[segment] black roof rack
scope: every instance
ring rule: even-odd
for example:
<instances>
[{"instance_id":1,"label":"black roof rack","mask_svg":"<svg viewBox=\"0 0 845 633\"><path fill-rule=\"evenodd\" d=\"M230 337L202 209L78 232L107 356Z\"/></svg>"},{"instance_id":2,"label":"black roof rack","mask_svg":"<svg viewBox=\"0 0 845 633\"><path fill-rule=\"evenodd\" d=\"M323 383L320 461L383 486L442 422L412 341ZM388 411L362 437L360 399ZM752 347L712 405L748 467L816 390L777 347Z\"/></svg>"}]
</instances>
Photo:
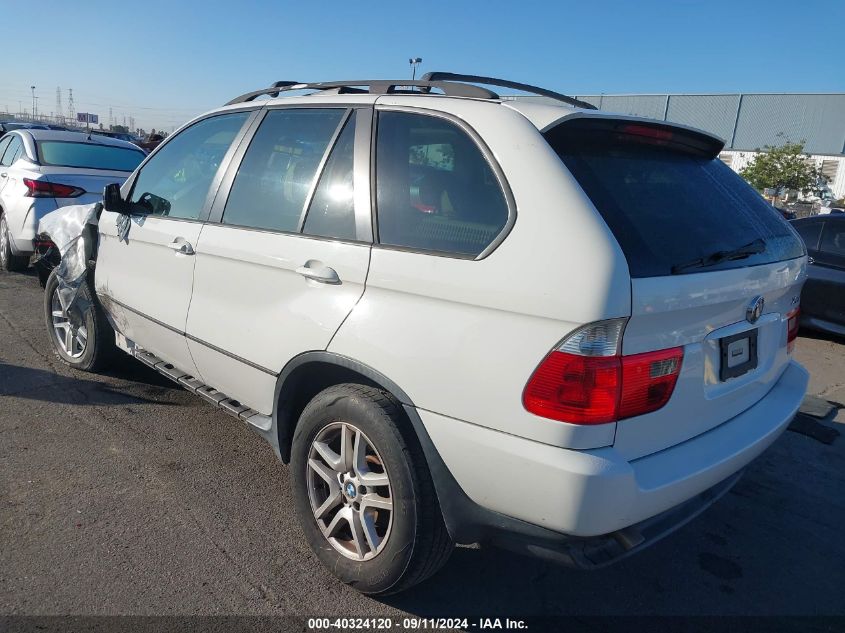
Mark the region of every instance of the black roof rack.
<instances>
[{"instance_id":1,"label":"black roof rack","mask_svg":"<svg viewBox=\"0 0 845 633\"><path fill-rule=\"evenodd\" d=\"M470 75L447 72L435 71L424 74L420 79L437 82L445 81L468 82L515 89L554 99L576 107L593 110L598 109L594 105L563 94L535 86L512 81L483 76Z\"/></svg>"},{"instance_id":2,"label":"black roof rack","mask_svg":"<svg viewBox=\"0 0 845 633\"><path fill-rule=\"evenodd\" d=\"M252 101L260 95L278 96L281 92L301 90L315 90L320 91L337 89L340 93L353 94L429 94L433 88L440 90L447 96L454 96L484 99L498 99L499 95L487 89L474 85L449 81L430 80L426 79L414 80L380 80L355 80L306 83L300 83L292 81L277 81L268 88L254 91L241 95L230 101L226 105ZM420 90L411 90L416 87Z\"/></svg>"}]
</instances>

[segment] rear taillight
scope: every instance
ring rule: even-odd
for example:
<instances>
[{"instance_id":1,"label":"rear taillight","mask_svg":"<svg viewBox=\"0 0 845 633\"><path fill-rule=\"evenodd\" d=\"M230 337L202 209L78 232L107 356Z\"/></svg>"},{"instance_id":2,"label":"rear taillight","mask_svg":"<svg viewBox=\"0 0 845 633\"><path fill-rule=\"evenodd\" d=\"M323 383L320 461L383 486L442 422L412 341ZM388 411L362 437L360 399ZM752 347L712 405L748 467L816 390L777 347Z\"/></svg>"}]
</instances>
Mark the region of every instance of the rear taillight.
<instances>
[{"instance_id":1,"label":"rear taillight","mask_svg":"<svg viewBox=\"0 0 845 633\"><path fill-rule=\"evenodd\" d=\"M674 389L682 362L683 351L681 347L625 356L620 354L622 334L626 319L616 319L583 326L574 332L546 357L528 381L523 394L523 404L528 411L539 416L575 424L597 424L606 423L655 411L667 403Z\"/></svg>"},{"instance_id":2,"label":"rear taillight","mask_svg":"<svg viewBox=\"0 0 845 633\"><path fill-rule=\"evenodd\" d=\"M635 416L654 411L665 406L672 394L678 377L683 356L683 347L674 348L622 357L622 389L619 412L619 419Z\"/></svg>"},{"instance_id":3,"label":"rear taillight","mask_svg":"<svg viewBox=\"0 0 845 633\"><path fill-rule=\"evenodd\" d=\"M54 183L44 180L35 180L24 178L23 181L28 190L25 196L36 198L70 198L77 197L86 192L83 189L68 185Z\"/></svg>"},{"instance_id":4,"label":"rear taillight","mask_svg":"<svg viewBox=\"0 0 845 633\"><path fill-rule=\"evenodd\" d=\"M799 328L800 306L787 314L787 349L788 353L792 353L798 333Z\"/></svg>"}]
</instances>

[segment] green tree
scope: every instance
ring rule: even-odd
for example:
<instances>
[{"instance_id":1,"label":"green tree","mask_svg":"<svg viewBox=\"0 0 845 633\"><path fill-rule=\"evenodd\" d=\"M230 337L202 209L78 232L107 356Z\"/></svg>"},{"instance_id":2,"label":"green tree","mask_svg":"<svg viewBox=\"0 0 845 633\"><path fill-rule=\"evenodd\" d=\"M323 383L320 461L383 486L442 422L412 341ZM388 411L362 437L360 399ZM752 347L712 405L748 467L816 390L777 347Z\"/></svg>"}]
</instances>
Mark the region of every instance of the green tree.
<instances>
[{"instance_id":1,"label":"green tree","mask_svg":"<svg viewBox=\"0 0 845 633\"><path fill-rule=\"evenodd\" d=\"M787 142L780 146L765 146L739 174L758 190L771 189L776 190L775 200L783 192L790 190L800 191L803 195L818 190L822 176L819 169L815 165L808 161L809 155L804 154L804 143Z\"/></svg>"}]
</instances>

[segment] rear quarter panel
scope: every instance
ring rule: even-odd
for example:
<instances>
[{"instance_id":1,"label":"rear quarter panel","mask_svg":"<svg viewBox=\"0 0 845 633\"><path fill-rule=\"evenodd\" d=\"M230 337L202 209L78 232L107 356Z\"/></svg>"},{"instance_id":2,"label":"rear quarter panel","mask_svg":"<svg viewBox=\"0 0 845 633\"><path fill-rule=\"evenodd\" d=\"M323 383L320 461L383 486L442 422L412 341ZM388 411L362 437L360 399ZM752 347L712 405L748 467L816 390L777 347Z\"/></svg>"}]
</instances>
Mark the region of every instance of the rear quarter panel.
<instances>
[{"instance_id":1,"label":"rear quarter panel","mask_svg":"<svg viewBox=\"0 0 845 633\"><path fill-rule=\"evenodd\" d=\"M521 115L498 104L463 100L395 96L379 98L378 106L410 106L430 103L468 123L485 142L507 179L515 201L516 221L504 241L483 260L467 260L374 247L365 293L328 348L378 369L401 387L417 407L482 426L560 446L587 448L612 444L615 425L577 426L549 420L527 413L522 404L522 390L536 367L566 333L587 322L630 314L630 284L627 265L617 243L589 201L532 124Z\"/></svg>"}]
</instances>

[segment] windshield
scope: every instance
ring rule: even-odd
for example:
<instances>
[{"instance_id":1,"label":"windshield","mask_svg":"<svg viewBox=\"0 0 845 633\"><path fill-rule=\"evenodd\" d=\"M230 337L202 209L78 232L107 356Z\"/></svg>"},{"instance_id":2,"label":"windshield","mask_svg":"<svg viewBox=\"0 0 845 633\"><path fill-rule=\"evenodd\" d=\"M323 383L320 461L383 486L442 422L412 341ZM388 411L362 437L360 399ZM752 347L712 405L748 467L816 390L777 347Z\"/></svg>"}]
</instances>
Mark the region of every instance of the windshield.
<instances>
[{"instance_id":1,"label":"windshield","mask_svg":"<svg viewBox=\"0 0 845 633\"><path fill-rule=\"evenodd\" d=\"M38 141L37 146L40 161L43 165L132 172L145 157L141 150L91 143L59 141Z\"/></svg>"},{"instance_id":2,"label":"windshield","mask_svg":"<svg viewBox=\"0 0 845 633\"><path fill-rule=\"evenodd\" d=\"M710 152L684 144L687 138L673 139L669 128L657 128L648 136L590 129L576 121L552 129L544 135L589 197L617 239L626 257L632 277L638 278L702 272L770 263L802 256L804 251L800 240L786 222L755 190Z\"/></svg>"}]
</instances>

